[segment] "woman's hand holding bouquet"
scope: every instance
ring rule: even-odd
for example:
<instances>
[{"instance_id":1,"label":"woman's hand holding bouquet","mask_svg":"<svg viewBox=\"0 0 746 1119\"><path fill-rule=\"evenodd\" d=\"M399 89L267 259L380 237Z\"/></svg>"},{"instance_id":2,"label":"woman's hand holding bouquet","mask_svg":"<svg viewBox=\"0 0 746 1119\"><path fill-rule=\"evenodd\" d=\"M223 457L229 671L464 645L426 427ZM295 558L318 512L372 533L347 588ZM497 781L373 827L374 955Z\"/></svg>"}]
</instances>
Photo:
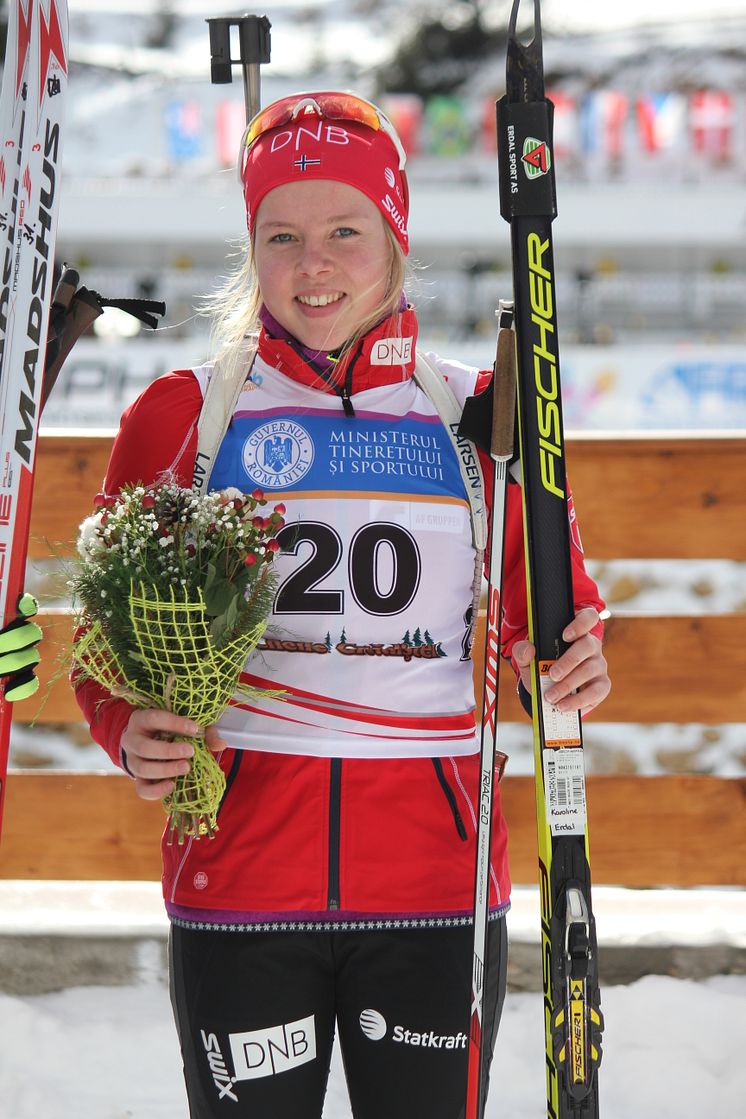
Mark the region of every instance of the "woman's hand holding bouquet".
<instances>
[{"instance_id":1,"label":"woman's hand holding bouquet","mask_svg":"<svg viewBox=\"0 0 746 1119\"><path fill-rule=\"evenodd\" d=\"M73 651L74 673L79 677L94 679L112 695L124 697L136 708L121 743L141 795L163 793L172 833L182 843L185 836L213 835L226 779L211 750L221 748L214 725L237 689L242 668L264 633L274 591L272 561L280 546L275 536L284 525L282 503L266 516L257 510L267 502L260 489L247 496L234 489L200 495L171 483L151 487L129 486L116 496L97 495L96 512L82 523L77 546L80 558L70 584L78 607L80 627ZM167 792L163 780L173 781L173 789Z\"/></svg>"}]
</instances>

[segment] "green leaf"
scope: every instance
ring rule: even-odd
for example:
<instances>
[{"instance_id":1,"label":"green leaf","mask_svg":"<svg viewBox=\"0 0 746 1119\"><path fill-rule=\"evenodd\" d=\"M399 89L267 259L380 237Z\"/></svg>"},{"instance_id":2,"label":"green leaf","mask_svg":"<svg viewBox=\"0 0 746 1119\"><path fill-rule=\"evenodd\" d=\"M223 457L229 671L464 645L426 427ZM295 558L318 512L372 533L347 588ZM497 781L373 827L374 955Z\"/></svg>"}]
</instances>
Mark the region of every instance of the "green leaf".
<instances>
[{"instance_id":1,"label":"green leaf","mask_svg":"<svg viewBox=\"0 0 746 1119\"><path fill-rule=\"evenodd\" d=\"M209 616L215 617L226 612L231 603L236 597L236 589L228 580L215 578L209 588L205 589L204 598L206 611Z\"/></svg>"},{"instance_id":2,"label":"green leaf","mask_svg":"<svg viewBox=\"0 0 746 1119\"><path fill-rule=\"evenodd\" d=\"M233 630L236 626L238 620L239 610L239 599L237 595L234 595L225 614L226 626L229 630Z\"/></svg>"},{"instance_id":3,"label":"green leaf","mask_svg":"<svg viewBox=\"0 0 746 1119\"><path fill-rule=\"evenodd\" d=\"M225 615L222 614L213 619L209 628L210 633L218 648L224 643L228 632Z\"/></svg>"}]
</instances>

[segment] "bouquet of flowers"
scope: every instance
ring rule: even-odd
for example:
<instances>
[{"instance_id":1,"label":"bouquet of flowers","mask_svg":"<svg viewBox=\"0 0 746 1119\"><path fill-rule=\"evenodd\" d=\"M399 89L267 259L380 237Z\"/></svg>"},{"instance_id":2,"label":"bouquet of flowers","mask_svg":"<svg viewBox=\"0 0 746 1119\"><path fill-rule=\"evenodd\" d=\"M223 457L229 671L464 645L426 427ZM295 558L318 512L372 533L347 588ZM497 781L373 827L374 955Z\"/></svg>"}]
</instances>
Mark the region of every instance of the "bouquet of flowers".
<instances>
[{"instance_id":1,"label":"bouquet of flowers","mask_svg":"<svg viewBox=\"0 0 746 1119\"><path fill-rule=\"evenodd\" d=\"M76 677L94 679L113 695L123 697L136 707L160 707L190 718L203 728L217 721L236 689L259 694L238 684L243 665L265 631L274 589L272 561L280 546L276 536L284 524L285 505L277 504L268 516L257 511L268 503L260 489L247 496L234 488L202 495L166 482L156 486L129 485L117 496L96 495L95 512L81 524L78 541L79 560L69 582L80 618L72 656ZM215 834L217 812L225 787L225 776L201 737L192 740L195 750L189 774L177 778L174 790L163 802L170 819L169 840Z\"/></svg>"}]
</instances>

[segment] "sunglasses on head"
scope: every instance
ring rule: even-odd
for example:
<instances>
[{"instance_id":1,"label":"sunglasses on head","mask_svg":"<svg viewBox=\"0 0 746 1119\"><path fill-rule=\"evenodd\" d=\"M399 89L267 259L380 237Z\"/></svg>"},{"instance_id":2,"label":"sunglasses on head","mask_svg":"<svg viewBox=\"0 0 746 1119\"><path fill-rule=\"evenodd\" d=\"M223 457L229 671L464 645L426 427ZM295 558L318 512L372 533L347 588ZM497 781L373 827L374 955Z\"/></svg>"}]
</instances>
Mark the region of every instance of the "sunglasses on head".
<instances>
[{"instance_id":1,"label":"sunglasses on head","mask_svg":"<svg viewBox=\"0 0 746 1119\"><path fill-rule=\"evenodd\" d=\"M252 145L265 133L292 122L302 120L304 116L317 116L332 120L345 120L363 124L375 130L384 132L391 139L399 158L399 171L405 167L406 155L400 139L391 121L372 103L354 94L345 92L318 91L305 94L289 95L260 110L249 123L243 135L240 147L239 174L242 174L246 157Z\"/></svg>"}]
</instances>

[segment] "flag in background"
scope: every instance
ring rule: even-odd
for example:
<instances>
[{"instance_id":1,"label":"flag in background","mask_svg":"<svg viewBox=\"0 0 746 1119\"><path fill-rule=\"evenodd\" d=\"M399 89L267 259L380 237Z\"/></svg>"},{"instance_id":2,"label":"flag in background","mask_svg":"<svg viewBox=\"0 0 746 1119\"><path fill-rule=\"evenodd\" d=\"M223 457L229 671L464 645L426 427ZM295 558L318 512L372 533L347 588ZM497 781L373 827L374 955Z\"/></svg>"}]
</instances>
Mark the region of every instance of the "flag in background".
<instances>
[{"instance_id":1,"label":"flag in background","mask_svg":"<svg viewBox=\"0 0 746 1119\"><path fill-rule=\"evenodd\" d=\"M689 125L695 152L702 155L713 156L722 161L729 161L732 155L733 137L735 118L735 105L733 95L724 91L704 90L691 94L689 102Z\"/></svg>"},{"instance_id":2,"label":"flag in background","mask_svg":"<svg viewBox=\"0 0 746 1119\"><path fill-rule=\"evenodd\" d=\"M659 93L638 98L635 105L639 142L642 150L649 153L655 153L676 148L684 135L686 124L686 99L684 95L676 93Z\"/></svg>"},{"instance_id":3,"label":"flag in background","mask_svg":"<svg viewBox=\"0 0 746 1119\"><path fill-rule=\"evenodd\" d=\"M389 118L394 126L400 138L406 154L410 158L419 153L421 146L421 133L423 113L423 105L422 98L415 94L388 94L380 97L380 104L383 111Z\"/></svg>"},{"instance_id":4,"label":"flag in background","mask_svg":"<svg viewBox=\"0 0 746 1119\"><path fill-rule=\"evenodd\" d=\"M580 144L577 100L574 97L563 92L555 91L547 94L548 99L554 104L553 144L555 157L561 159L574 155L578 152Z\"/></svg>"},{"instance_id":5,"label":"flag in background","mask_svg":"<svg viewBox=\"0 0 746 1119\"><path fill-rule=\"evenodd\" d=\"M192 159L203 153L202 136L202 120L200 104L196 101L173 101L166 106L166 125L168 152L172 158L180 161Z\"/></svg>"},{"instance_id":6,"label":"flag in background","mask_svg":"<svg viewBox=\"0 0 746 1119\"><path fill-rule=\"evenodd\" d=\"M468 151L472 145L472 127L469 119L467 103L463 98L451 96L434 96L429 98L425 106L424 123L426 148L429 154L445 157L458 156Z\"/></svg>"},{"instance_id":7,"label":"flag in background","mask_svg":"<svg viewBox=\"0 0 746 1119\"><path fill-rule=\"evenodd\" d=\"M496 93L494 95L485 97L482 102L479 117L479 136L478 149L483 153L496 156L497 148L496 111L496 102L500 94Z\"/></svg>"},{"instance_id":8,"label":"flag in background","mask_svg":"<svg viewBox=\"0 0 746 1119\"><path fill-rule=\"evenodd\" d=\"M611 90L598 90L587 95L581 103L580 122L582 149L585 153L603 155L617 160L622 157L625 145L625 134L628 117L628 100L626 95L620 92Z\"/></svg>"},{"instance_id":9,"label":"flag in background","mask_svg":"<svg viewBox=\"0 0 746 1119\"><path fill-rule=\"evenodd\" d=\"M216 113L216 136L218 161L222 167L235 166L238 158L240 142L246 127L246 115L245 104L243 100L225 100L218 105Z\"/></svg>"}]
</instances>

